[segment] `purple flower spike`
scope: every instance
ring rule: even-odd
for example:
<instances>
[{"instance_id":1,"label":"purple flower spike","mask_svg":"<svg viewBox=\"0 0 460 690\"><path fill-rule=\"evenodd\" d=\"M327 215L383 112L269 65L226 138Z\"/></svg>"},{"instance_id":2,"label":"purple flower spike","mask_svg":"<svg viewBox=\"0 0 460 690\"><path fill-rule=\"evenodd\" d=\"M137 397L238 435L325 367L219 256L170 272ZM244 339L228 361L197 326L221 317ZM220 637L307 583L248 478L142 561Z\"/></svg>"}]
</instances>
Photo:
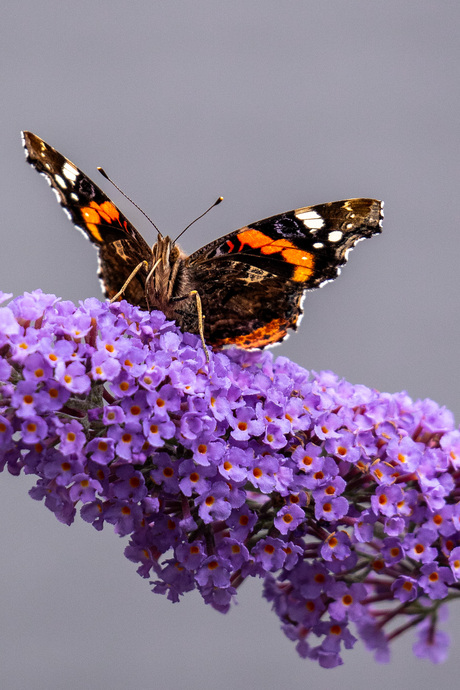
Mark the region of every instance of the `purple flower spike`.
<instances>
[{"instance_id":1,"label":"purple flower spike","mask_svg":"<svg viewBox=\"0 0 460 690\"><path fill-rule=\"evenodd\" d=\"M413 402L406 394L385 394L341 380L330 371L310 374L282 356L275 361L270 353L230 350L205 357L198 336L182 333L159 312L147 313L128 303L105 304L91 298L77 307L38 290L5 304L10 296L0 292L0 466L16 476L22 471L38 478L29 495L44 502L62 523L71 524L77 511L98 530L110 523L117 534L130 538L125 553L144 578L152 578L152 589L174 601L195 588L217 610L226 613L246 577L263 577L265 594L300 655L330 669L343 663L341 652L354 646L356 632L380 662L389 660L389 641L413 625L419 625L414 654L437 663L447 658L448 638L438 626L443 619L443 601L457 597L460 578L460 434L449 412L429 400Z\"/></svg>"}]
</instances>

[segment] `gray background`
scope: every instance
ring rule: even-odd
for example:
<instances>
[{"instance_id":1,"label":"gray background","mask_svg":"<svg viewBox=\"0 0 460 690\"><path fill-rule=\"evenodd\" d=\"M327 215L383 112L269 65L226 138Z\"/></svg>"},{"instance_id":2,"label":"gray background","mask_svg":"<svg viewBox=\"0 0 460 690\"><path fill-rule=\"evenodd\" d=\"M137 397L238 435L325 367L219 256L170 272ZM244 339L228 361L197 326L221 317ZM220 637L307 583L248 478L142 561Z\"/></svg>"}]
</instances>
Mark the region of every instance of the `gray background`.
<instances>
[{"instance_id":1,"label":"gray background","mask_svg":"<svg viewBox=\"0 0 460 690\"><path fill-rule=\"evenodd\" d=\"M406 390L414 397L431 397L459 413L458 323L459 63L459 3L416 0L277 0L114 1L3 2L0 22L2 243L0 257L1 289L19 294L38 287L74 300L100 294L94 249L69 224L43 179L25 165L18 135L22 127L36 132L95 178L99 164L149 213L163 232L175 235L221 193L226 201L183 237L182 247L189 252L220 235L255 220L299 206L356 196L373 196L386 200L384 234L358 246L339 280L308 296L302 330L277 350L310 369L331 369L350 380L390 391ZM392 665L379 667L360 646L346 655L346 666L329 672L299 658L260 594L260 582L247 583L241 590L239 606L223 617L192 595L175 607L153 593L122 554L123 543L107 529L101 535L79 520L69 529L26 495L31 479L1 476L0 686L6 690L75 688L198 689L351 688L386 687L426 688L458 681L460 642L454 635L460 616L454 605L448 628L454 637L449 663L437 667L411 657L412 635L394 643ZM98 180L152 243L156 237L148 223L103 181Z\"/></svg>"}]
</instances>

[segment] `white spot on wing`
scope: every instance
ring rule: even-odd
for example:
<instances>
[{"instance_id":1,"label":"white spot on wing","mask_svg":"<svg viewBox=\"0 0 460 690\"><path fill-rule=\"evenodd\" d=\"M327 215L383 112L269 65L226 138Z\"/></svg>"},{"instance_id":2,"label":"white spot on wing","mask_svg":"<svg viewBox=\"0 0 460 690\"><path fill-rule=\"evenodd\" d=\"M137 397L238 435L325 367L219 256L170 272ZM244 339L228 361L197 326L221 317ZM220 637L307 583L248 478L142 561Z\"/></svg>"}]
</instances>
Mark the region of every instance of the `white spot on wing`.
<instances>
[{"instance_id":1,"label":"white spot on wing","mask_svg":"<svg viewBox=\"0 0 460 690\"><path fill-rule=\"evenodd\" d=\"M65 181L61 176L56 174L54 177L54 178L57 183L61 188L66 189L67 187L67 185Z\"/></svg>"},{"instance_id":2,"label":"white spot on wing","mask_svg":"<svg viewBox=\"0 0 460 690\"><path fill-rule=\"evenodd\" d=\"M322 242L318 242L313 244L313 248L318 249L324 248L324 244Z\"/></svg>"},{"instance_id":3,"label":"white spot on wing","mask_svg":"<svg viewBox=\"0 0 460 690\"><path fill-rule=\"evenodd\" d=\"M329 242L334 243L338 242L342 239L343 235L342 231L336 230L335 231L331 231L328 235L328 240Z\"/></svg>"},{"instance_id":4,"label":"white spot on wing","mask_svg":"<svg viewBox=\"0 0 460 690\"><path fill-rule=\"evenodd\" d=\"M74 166L68 161L67 160L62 169L62 172L65 178L74 183L78 176L78 169Z\"/></svg>"},{"instance_id":5,"label":"white spot on wing","mask_svg":"<svg viewBox=\"0 0 460 690\"><path fill-rule=\"evenodd\" d=\"M295 213L296 217L303 222L306 227L312 231L316 231L324 226L324 220L316 211L312 210L299 210L299 212Z\"/></svg>"}]
</instances>

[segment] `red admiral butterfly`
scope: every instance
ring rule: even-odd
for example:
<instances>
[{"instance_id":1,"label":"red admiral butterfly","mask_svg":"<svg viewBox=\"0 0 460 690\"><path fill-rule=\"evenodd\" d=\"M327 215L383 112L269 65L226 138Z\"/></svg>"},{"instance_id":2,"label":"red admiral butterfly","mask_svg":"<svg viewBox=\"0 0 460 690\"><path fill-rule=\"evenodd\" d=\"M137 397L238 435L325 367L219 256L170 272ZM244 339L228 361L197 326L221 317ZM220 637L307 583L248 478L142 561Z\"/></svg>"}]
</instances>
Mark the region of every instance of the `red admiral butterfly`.
<instances>
[{"instance_id":1,"label":"red admiral butterfly","mask_svg":"<svg viewBox=\"0 0 460 690\"><path fill-rule=\"evenodd\" d=\"M188 256L170 238L159 235L152 248L100 188L71 162L33 133L23 132L27 161L46 177L61 204L73 222L97 248L99 257L99 276L106 296L113 299L131 276L122 294L131 303L145 309L159 309L186 331L200 334L202 326L206 341L216 349L230 344L243 348L262 348L286 338L288 328L296 329L300 323L304 293L337 277L350 249L360 240L381 232L383 202L365 198L350 199L300 208L253 223L216 240Z\"/></svg>"}]
</instances>

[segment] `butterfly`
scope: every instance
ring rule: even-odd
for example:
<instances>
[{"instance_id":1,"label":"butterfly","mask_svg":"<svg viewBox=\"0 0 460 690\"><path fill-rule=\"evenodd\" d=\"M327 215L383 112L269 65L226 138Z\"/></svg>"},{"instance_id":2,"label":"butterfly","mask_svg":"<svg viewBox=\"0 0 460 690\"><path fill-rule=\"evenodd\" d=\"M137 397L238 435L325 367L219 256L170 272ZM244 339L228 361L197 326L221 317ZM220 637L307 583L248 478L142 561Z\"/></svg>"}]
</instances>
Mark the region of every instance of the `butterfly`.
<instances>
[{"instance_id":1,"label":"butterfly","mask_svg":"<svg viewBox=\"0 0 460 690\"><path fill-rule=\"evenodd\" d=\"M111 299L123 296L127 301L144 309L160 309L183 330L199 334L216 350L231 344L246 349L261 348L278 343L286 337L289 329L296 330L300 322L305 292L336 278L356 243L381 232L383 202L368 198L356 198L299 208L252 223L211 242L188 256L170 238L160 233L152 248L103 191L73 163L33 133L25 131L23 137L27 160L37 171L45 176L70 219L96 247L99 259L99 275L105 296Z\"/></svg>"}]
</instances>

